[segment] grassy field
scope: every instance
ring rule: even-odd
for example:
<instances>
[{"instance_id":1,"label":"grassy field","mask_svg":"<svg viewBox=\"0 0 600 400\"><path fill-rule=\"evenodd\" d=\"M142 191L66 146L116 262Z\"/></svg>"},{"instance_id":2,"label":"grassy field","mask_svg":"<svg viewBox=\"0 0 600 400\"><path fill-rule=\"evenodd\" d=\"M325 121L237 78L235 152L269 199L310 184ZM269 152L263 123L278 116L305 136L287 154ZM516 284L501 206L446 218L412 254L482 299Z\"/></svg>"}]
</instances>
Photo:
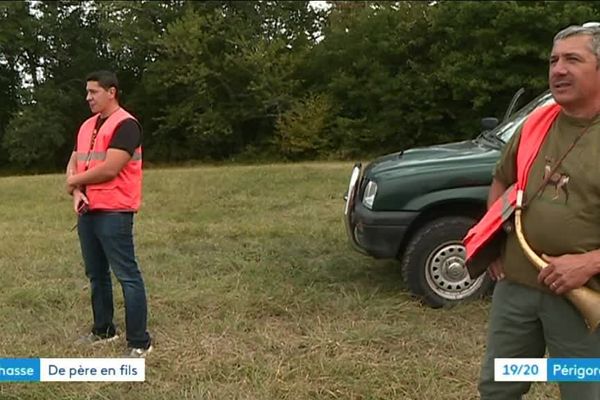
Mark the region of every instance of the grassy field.
<instances>
[{"instance_id":1,"label":"grassy field","mask_svg":"<svg viewBox=\"0 0 600 400\"><path fill-rule=\"evenodd\" d=\"M150 314L149 329L155 340L155 350L146 361L146 383L13 383L0 385L0 399L477 399L476 384L483 349L489 300L484 300L443 310L431 310L411 298L402 284L397 263L373 260L349 250L341 217L351 163L308 163L283 165L178 168L146 171L144 204L135 225L138 256L148 288ZM75 232L70 230L75 222L69 197L63 192L63 176L57 175L0 178L0 269L2 273L0 354L4 357L120 357L126 345L124 341L93 349L74 347L71 342L89 329L91 318L88 289ZM556 397L556 386L535 384L529 399ZM123 329L123 298L116 284L117 324Z\"/></svg>"}]
</instances>

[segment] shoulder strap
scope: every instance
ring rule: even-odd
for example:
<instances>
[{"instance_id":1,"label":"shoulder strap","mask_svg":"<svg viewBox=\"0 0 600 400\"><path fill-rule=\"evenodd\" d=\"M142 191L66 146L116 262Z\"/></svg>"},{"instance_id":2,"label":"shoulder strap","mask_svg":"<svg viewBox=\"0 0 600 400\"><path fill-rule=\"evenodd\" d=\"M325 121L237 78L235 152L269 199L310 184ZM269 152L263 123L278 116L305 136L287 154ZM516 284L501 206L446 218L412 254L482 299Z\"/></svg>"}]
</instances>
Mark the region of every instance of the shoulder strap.
<instances>
[{"instance_id":1,"label":"shoulder strap","mask_svg":"<svg viewBox=\"0 0 600 400\"><path fill-rule=\"evenodd\" d=\"M522 128L520 140L517 152L517 189L522 191L526 187L527 179L532 165L552 124L558 115L560 110L560 106L556 104L546 106L542 107L532 113L526 120Z\"/></svg>"}]
</instances>

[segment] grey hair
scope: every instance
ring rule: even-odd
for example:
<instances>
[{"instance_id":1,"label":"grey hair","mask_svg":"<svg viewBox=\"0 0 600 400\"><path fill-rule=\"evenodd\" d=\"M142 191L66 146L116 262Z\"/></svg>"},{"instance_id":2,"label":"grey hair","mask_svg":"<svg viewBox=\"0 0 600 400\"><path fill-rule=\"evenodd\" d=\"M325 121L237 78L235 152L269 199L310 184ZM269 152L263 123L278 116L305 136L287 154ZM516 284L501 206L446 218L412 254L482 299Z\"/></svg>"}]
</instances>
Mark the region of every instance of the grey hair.
<instances>
[{"instance_id":1,"label":"grey hair","mask_svg":"<svg viewBox=\"0 0 600 400\"><path fill-rule=\"evenodd\" d=\"M595 56L599 65L600 65L600 24L595 24L589 23L582 26L577 25L573 25L566 28L557 33L554 38L553 43L555 43L560 40L563 40L570 37L582 35L586 35L591 37L591 42L590 49Z\"/></svg>"}]
</instances>

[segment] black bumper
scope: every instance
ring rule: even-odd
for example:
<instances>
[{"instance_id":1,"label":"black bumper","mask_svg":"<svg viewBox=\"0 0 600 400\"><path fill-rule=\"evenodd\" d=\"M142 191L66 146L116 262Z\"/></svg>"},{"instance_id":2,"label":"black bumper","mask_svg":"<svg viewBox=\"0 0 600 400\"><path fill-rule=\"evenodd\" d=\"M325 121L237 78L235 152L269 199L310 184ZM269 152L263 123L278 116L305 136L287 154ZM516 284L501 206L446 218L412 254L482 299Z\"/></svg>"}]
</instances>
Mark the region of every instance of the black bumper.
<instances>
[{"instance_id":1,"label":"black bumper","mask_svg":"<svg viewBox=\"0 0 600 400\"><path fill-rule=\"evenodd\" d=\"M353 237L348 238L366 253L378 259L390 259L398 257L400 246L411 223L415 220L418 215L418 211L383 211L375 212L365 208L361 202L357 201L351 215L350 228L347 233Z\"/></svg>"}]
</instances>

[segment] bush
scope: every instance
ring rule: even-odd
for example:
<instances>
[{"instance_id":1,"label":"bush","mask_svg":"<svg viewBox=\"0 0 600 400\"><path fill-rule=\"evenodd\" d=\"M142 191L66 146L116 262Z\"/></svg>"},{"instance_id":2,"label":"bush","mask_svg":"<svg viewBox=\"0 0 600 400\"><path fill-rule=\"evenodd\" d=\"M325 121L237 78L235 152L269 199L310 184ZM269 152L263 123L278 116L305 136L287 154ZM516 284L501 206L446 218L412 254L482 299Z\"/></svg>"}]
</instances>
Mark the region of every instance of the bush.
<instances>
[{"instance_id":1,"label":"bush","mask_svg":"<svg viewBox=\"0 0 600 400\"><path fill-rule=\"evenodd\" d=\"M293 103L291 107L277 118L276 125L276 137L275 141L278 148L282 155L289 159L296 159L317 157L327 151L330 143L326 135L331 117L333 106L331 101L328 96L321 94L312 94L307 97Z\"/></svg>"}]
</instances>

